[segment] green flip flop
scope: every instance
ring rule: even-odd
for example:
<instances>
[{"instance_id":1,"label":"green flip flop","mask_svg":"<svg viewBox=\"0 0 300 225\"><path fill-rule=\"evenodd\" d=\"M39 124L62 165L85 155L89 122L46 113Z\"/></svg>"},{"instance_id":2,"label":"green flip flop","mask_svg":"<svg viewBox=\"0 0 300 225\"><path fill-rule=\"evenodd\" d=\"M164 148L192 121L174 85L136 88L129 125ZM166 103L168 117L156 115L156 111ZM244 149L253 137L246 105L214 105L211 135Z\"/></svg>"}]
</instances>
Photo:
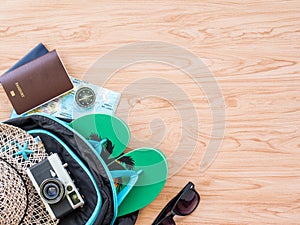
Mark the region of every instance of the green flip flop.
<instances>
[{"instance_id":1,"label":"green flip flop","mask_svg":"<svg viewBox=\"0 0 300 225\"><path fill-rule=\"evenodd\" d=\"M120 119L114 116L102 114L93 114L81 117L68 124L90 142L107 164L115 181L115 184L118 196L118 216L125 215L143 208L152 202L156 198L163 188L167 178L168 168L166 157L162 152L156 149L146 147L133 150L125 154L123 153L129 143L130 137L130 132L128 126Z\"/></svg>"},{"instance_id":2,"label":"green flip flop","mask_svg":"<svg viewBox=\"0 0 300 225\"><path fill-rule=\"evenodd\" d=\"M118 210L118 216L126 215L127 214L143 208L152 202L159 194L163 188L167 179L168 169L167 161L165 156L162 152L157 149L144 147L144 148L135 149L121 156L108 166L113 167L113 164L117 164L121 165L126 169L131 168L131 170L139 172L138 178L134 185L132 186L130 191L124 198L120 204ZM123 162L131 162L130 165ZM123 185L126 187L126 183Z\"/></svg>"},{"instance_id":3,"label":"green flip flop","mask_svg":"<svg viewBox=\"0 0 300 225\"><path fill-rule=\"evenodd\" d=\"M91 114L79 118L70 123L69 125L78 132L85 138L90 141L91 144L97 149L102 149L97 147L97 145L101 144L101 140L106 143L106 149L107 151L106 156L103 156L105 161L109 158L115 158L121 155L126 148L129 142L130 138L130 132L127 124L117 117L104 114Z\"/></svg>"}]
</instances>

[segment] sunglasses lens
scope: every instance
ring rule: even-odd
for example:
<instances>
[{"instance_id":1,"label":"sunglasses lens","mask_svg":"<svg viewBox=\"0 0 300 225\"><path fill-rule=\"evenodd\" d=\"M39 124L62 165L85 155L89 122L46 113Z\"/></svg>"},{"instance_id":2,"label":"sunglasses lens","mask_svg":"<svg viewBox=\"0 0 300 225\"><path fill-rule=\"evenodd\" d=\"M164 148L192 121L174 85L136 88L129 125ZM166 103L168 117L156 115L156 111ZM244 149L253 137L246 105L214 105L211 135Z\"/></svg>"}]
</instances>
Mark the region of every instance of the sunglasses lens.
<instances>
[{"instance_id":1,"label":"sunglasses lens","mask_svg":"<svg viewBox=\"0 0 300 225\"><path fill-rule=\"evenodd\" d=\"M178 202L175 208L175 211L180 214L183 215L187 215L192 213L195 209L200 201L200 197L199 196L195 191L196 190L189 190L184 194Z\"/></svg>"},{"instance_id":2,"label":"sunglasses lens","mask_svg":"<svg viewBox=\"0 0 300 225\"><path fill-rule=\"evenodd\" d=\"M175 225L175 223L172 217L167 217L162 221L157 225Z\"/></svg>"}]
</instances>

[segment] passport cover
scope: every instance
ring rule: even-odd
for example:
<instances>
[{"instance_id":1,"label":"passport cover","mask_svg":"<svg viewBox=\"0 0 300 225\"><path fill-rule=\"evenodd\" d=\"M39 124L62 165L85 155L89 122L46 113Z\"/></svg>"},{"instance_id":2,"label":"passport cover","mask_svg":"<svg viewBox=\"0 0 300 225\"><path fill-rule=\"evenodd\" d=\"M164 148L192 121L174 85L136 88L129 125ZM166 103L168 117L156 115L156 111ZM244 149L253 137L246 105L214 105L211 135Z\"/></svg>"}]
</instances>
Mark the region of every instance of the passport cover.
<instances>
[{"instance_id":1,"label":"passport cover","mask_svg":"<svg viewBox=\"0 0 300 225\"><path fill-rule=\"evenodd\" d=\"M40 43L32 49L23 57L11 67L4 73L7 73L27 63L28 63L33 60L49 52L47 48L42 44L44 43Z\"/></svg>"},{"instance_id":2,"label":"passport cover","mask_svg":"<svg viewBox=\"0 0 300 225\"><path fill-rule=\"evenodd\" d=\"M0 77L0 81L17 114L22 114L47 102L73 89L73 85L64 66L55 50L50 52L28 63L21 66L14 70L4 74Z\"/></svg>"}]
</instances>

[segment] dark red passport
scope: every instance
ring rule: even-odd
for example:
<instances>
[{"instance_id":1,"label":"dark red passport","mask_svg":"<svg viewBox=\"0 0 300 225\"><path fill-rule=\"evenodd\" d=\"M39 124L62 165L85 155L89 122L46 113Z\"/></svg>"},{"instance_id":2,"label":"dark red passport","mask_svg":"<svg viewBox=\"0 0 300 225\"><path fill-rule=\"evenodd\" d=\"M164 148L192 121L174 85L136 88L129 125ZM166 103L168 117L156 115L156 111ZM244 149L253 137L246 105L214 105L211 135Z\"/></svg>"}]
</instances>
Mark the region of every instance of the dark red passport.
<instances>
[{"instance_id":1,"label":"dark red passport","mask_svg":"<svg viewBox=\"0 0 300 225\"><path fill-rule=\"evenodd\" d=\"M65 68L56 51L54 50L20 67L1 76L0 81L5 91L17 114L21 114L33 109L73 89L73 85Z\"/></svg>"}]
</instances>

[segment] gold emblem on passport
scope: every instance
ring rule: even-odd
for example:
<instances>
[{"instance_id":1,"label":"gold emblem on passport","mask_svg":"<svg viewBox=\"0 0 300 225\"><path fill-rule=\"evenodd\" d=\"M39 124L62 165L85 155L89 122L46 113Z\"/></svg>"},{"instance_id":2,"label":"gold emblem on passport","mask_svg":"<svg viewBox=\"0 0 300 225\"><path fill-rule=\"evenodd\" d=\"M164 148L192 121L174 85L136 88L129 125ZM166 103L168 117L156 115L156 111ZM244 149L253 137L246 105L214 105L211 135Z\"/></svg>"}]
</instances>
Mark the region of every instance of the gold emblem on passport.
<instances>
[{"instance_id":1,"label":"gold emblem on passport","mask_svg":"<svg viewBox=\"0 0 300 225\"><path fill-rule=\"evenodd\" d=\"M20 82L16 82L15 85L17 89L18 90L21 97L24 98L25 96L25 95L19 83Z\"/></svg>"}]
</instances>

